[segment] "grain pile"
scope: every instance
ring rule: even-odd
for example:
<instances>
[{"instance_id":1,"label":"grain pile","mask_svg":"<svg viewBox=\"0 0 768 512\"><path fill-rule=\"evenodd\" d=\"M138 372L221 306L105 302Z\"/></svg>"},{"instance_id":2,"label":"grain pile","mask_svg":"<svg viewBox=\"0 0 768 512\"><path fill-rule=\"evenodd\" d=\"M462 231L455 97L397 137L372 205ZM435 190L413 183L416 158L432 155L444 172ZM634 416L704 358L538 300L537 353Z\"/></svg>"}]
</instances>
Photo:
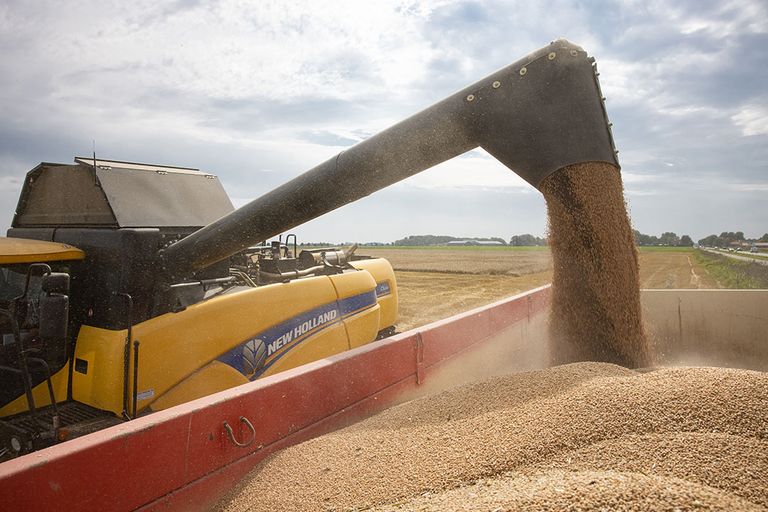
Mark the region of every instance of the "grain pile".
<instances>
[{"instance_id":1,"label":"grain pile","mask_svg":"<svg viewBox=\"0 0 768 512\"><path fill-rule=\"evenodd\" d=\"M532 372L497 377L405 403L346 429L283 450L255 469L221 506L225 511L266 510L483 510L601 509L622 510L764 510L768 505L768 374L743 370L702 368L666 369L643 373L606 363L578 363Z\"/></svg>"},{"instance_id":2,"label":"grain pile","mask_svg":"<svg viewBox=\"0 0 768 512\"><path fill-rule=\"evenodd\" d=\"M581 361L604 361L631 367L642 367L650 364L650 357L641 321L637 252L624 201L622 182L618 169L606 163L588 162L565 167L548 176L539 187L547 202L549 222L549 241L554 264L553 293L550 326L553 364Z\"/></svg>"}]
</instances>

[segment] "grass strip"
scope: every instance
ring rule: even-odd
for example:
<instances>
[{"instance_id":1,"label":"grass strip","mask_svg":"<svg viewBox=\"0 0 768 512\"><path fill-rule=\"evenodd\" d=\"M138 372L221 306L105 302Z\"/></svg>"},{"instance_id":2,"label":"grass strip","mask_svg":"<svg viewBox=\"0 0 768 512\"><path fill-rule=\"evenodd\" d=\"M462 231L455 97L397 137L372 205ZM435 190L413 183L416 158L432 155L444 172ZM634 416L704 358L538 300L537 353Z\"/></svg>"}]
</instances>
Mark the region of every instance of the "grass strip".
<instances>
[{"instance_id":1,"label":"grass strip","mask_svg":"<svg viewBox=\"0 0 768 512\"><path fill-rule=\"evenodd\" d=\"M699 250L693 253L697 261L705 268L707 272L725 288L738 289L763 289L768 288L768 266L759 263L736 260L726 256Z\"/></svg>"}]
</instances>

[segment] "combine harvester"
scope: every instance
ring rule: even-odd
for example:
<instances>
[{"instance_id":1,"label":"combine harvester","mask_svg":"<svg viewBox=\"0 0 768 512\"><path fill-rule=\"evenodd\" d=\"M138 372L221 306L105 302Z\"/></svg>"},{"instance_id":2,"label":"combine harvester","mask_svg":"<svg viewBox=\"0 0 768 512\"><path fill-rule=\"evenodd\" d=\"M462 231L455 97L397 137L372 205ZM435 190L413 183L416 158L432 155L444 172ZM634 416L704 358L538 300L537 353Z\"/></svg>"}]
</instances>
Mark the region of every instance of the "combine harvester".
<instances>
[{"instance_id":1,"label":"combine harvester","mask_svg":"<svg viewBox=\"0 0 768 512\"><path fill-rule=\"evenodd\" d=\"M19 289L3 302L2 454L11 459L0 464L0 495L7 510L205 510L258 462L274 451L345 425L444 384L455 384L456 366L472 377L547 366L546 318L552 288L545 287L408 332L394 335L398 290L388 262L354 256L354 248L297 252L294 244L253 245L480 145L534 186L556 170L582 161L618 164L593 60L579 47L561 39L348 150L234 212L215 177L195 170L78 158L73 166L42 164L29 173L0 262L18 275ZM664 362L712 363L764 370L768 367L768 349L763 342L768 322L768 291L644 291L644 316Z\"/></svg>"}]
</instances>

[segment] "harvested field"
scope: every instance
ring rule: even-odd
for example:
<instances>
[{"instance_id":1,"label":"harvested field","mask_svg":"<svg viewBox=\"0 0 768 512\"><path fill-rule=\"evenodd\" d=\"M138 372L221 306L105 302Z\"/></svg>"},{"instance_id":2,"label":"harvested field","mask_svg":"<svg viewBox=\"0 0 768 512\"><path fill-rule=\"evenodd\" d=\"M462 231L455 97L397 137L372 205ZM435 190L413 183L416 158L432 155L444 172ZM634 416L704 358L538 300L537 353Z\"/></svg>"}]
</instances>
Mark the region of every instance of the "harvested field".
<instances>
[{"instance_id":1,"label":"harvested field","mask_svg":"<svg viewBox=\"0 0 768 512\"><path fill-rule=\"evenodd\" d=\"M517 276L544 272L552 268L551 256L548 247L486 247L482 248L470 247L463 248L443 247L384 248L371 248L365 247L357 251L363 254L385 258L399 271L448 273L455 274L480 274Z\"/></svg>"},{"instance_id":2,"label":"harvested field","mask_svg":"<svg viewBox=\"0 0 768 512\"><path fill-rule=\"evenodd\" d=\"M458 387L397 406L355 425L281 451L256 468L221 505L222 510L377 510L382 511L437 510L764 510L768 502L768 374L743 370L704 368L670 368L641 373L607 363L578 363L533 372L512 374Z\"/></svg>"},{"instance_id":3,"label":"harvested field","mask_svg":"<svg viewBox=\"0 0 768 512\"><path fill-rule=\"evenodd\" d=\"M490 248L453 248L449 247L379 248L364 247L358 250L362 254L387 258L395 268L400 294L400 319L397 329L404 331L553 282L551 256L548 247L516 248L512 247ZM719 284L694 256L694 250L683 248L639 248L640 288L721 288ZM452 272L462 260L466 268L472 268L474 273ZM425 268L431 271L414 271L413 268ZM544 271L534 271L542 267Z\"/></svg>"},{"instance_id":4,"label":"harvested field","mask_svg":"<svg viewBox=\"0 0 768 512\"><path fill-rule=\"evenodd\" d=\"M552 271L527 274L518 277L507 275L476 275L423 272L396 272L399 289L399 313L398 330L405 331L450 316L550 283L552 279Z\"/></svg>"}]
</instances>

